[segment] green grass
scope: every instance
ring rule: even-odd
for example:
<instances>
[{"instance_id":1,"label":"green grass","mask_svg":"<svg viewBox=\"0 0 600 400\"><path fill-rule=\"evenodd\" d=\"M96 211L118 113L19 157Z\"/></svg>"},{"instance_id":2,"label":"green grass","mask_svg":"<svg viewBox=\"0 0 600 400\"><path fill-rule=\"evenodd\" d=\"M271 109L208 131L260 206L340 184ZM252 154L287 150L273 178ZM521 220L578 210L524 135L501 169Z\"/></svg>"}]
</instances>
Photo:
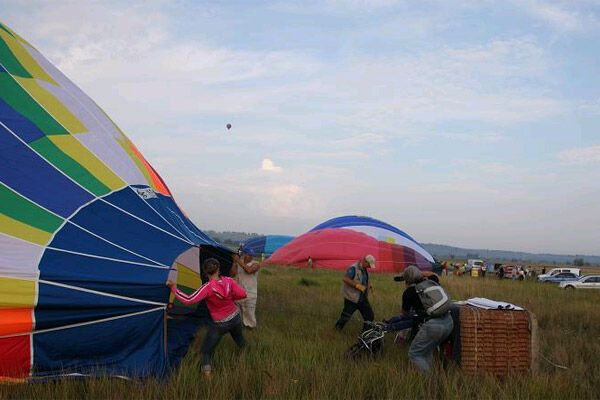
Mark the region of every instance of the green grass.
<instances>
[{"instance_id":1,"label":"green grass","mask_svg":"<svg viewBox=\"0 0 600 400\"><path fill-rule=\"evenodd\" d=\"M222 341L215 354L215 372L212 380L206 381L200 374L199 349L205 331L201 332L182 365L164 382L153 380L133 382L104 378L19 385L0 385L0 398L134 398L138 399L211 398L308 398L312 399L419 398L535 398L552 399L600 397L600 291L585 291L565 292L553 286L531 282L500 281L493 278L443 277L442 281L454 299L481 297L507 301L524 306L535 314L539 323L540 352L554 363L569 367L564 371L540 359L539 374L515 376L499 380L489 376L466 376L457 368L439 370L430 378L419 376L407 360L407 348L393 343L389 334L383 357L354 363L342 355L355 340L361 325L359 314L355 315L342 333L334 331L333 326L342 308L341 272L269 267L261 272L257 313L259 328L245 333L250 345L240 353L229 336ZM397 314L403 286L393 281L390 275L371 275L375 291L371 300L377 320Z\"/></svg>"}]
</instances>

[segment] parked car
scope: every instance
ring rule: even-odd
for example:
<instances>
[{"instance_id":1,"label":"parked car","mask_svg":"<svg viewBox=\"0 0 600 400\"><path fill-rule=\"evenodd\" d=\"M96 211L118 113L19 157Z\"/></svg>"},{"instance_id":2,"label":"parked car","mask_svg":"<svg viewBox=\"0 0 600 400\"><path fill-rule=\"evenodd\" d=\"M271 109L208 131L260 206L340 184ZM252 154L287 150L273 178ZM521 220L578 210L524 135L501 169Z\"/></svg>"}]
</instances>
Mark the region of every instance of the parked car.
<instances>
[{"instance_id":1,"label":"parked car","mask_svg":"<svg viewBox=\"0 0 600 400\"><path fill-rule=\"evenodd\" d=\"M547 273L538 275L538 280L542 281L551 276L554 276L560 273L572 273L578 276L580 276L580 268L561 267L563 268L554 268Z\"/></svg>"},{"instance_id":2,"label":"parked car","mask_svg":"<svg viewBox=\"0 0 600 400\"><path fill-rule=\"evenodd\" d=\"M539 280L539 282L550 283L558 283L566 281L575 281L579 279L579 276L571 272L562 272Z\"/></svg>"},{"instance_id":3,"label":"parked car","mask_svg":"<svg viewBox=\"0 0 600 400\"><path fill-rule=\"evenodd\" d=\"M568 281L560 282L559 285L560 288L569 289L576 289L574 288L583 289L600 289L600 275L585 275L574 281Z\"/></svg>"},{"instance_id":4,"label":"parked car","mask_svg":"<svg viewBox=\"0 0 600 400\"><path fill-rule=\"evenodd\" d=\"M517 268L516 267L511 265L505 265L499 264L501 265L497 268L496 269L496 274L498 278L512 279L513 275L513 269Z\"/></svg>"},{"instance_id":5,"label":"parked car","mask_svg":"<svg viewBox=\"0 0 600 400\"><path fill-rule=\"evenodd\" d=\"M523 280L525 275L522 267L518 265L517 266L509 265L503 265L499 268L502 268L503 273L502 277L506 279L514 279ZM499 270L496 271L497 275L499 275Z\"/></svg>"}]
</instances>

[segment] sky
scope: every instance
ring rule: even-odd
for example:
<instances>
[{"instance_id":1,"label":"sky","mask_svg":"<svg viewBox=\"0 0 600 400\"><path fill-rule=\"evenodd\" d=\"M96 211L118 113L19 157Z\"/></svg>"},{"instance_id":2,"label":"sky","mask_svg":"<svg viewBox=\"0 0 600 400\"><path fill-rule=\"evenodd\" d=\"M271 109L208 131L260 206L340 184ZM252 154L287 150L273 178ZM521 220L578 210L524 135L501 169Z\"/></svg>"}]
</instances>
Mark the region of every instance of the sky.
<instances>
[{"instance_id":1,"label":"sky","mask_svg":"<svg viewBox=\"0 0 600 400\"><path fill-rule=\"evenodd\" d=\"M68 1L0 0L0 19L27 40L77 84L119 125L166 181L180 206L201 229L297 235L330 218L347 214L371 216L397 226L421 242L466 247L600 256L600 0L542 1L433 1L368 0L280 1Z\"/></svg>"}]
</instances>

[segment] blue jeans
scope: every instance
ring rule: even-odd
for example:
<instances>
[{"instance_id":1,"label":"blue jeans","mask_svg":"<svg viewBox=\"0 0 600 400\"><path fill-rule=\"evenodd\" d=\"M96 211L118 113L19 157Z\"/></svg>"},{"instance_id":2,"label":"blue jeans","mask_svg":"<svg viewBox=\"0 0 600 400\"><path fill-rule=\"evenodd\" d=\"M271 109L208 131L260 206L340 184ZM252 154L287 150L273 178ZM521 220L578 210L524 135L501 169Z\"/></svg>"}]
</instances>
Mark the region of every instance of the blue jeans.
<instances>
[{"instance_id":1,"label":"blue jeans","mask_svg":"<svg viewBox=\"0 0 600 400\"><path fill-rule=\"evenodd\" d=\"M409 349L409 359L421 372L428 373L432 366L432 358L434 349L444 341L449 336L453 329L454 325L450 313L448 313L444 316L430 319L423 324L413 340Z\"/></svg>"},{"instance_id":2,"label":"blue jeans","mask_svg":"<svg viewBox=\"0 0 600 400\"><path fill-rule=\"evenodd\" d=\"M239 312L235 317L228 321L220 323L212 322L209 325L209 329L202 345L202 371L211 371L211 362L214 351L223 336L229 332L235 342L240 348L245 346L246 342L242 332L242 324Z\"/></svg>"}]
</instances>

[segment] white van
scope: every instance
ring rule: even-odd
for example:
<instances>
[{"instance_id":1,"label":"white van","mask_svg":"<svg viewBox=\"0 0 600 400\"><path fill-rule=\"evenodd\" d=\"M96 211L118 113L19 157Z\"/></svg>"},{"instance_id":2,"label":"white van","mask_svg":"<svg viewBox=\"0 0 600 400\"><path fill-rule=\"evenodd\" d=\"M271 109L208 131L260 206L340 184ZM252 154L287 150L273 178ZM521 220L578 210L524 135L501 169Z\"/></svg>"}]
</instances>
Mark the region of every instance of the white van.
<instances>
[{"instance_id":1,"label":"white van","mask_svg":"<svg viewBox=\"0 0 600 400\"><path fill-rule=\"evenodd\" d=\"M573 273L578 276L582 275L580 274L580 268L579 268L560 267L562 268L554 268L545 274L541 274L537 276L538 280L544 280L545 278L553 276L559 273L567 272L572 273Z\"/></svg>"},{"instance_id":2,"label":"white van","mask_svg":"<svg viewBox=\"0 0 600 400\"><path fill-rule=\"evenodd\" d=\"M484 265L484 261L479 259L469 259L468 261L467 259L466 271L469 271L473 269L473 268L481 270L481 269Z\"/></svg>"}]
</instances>

